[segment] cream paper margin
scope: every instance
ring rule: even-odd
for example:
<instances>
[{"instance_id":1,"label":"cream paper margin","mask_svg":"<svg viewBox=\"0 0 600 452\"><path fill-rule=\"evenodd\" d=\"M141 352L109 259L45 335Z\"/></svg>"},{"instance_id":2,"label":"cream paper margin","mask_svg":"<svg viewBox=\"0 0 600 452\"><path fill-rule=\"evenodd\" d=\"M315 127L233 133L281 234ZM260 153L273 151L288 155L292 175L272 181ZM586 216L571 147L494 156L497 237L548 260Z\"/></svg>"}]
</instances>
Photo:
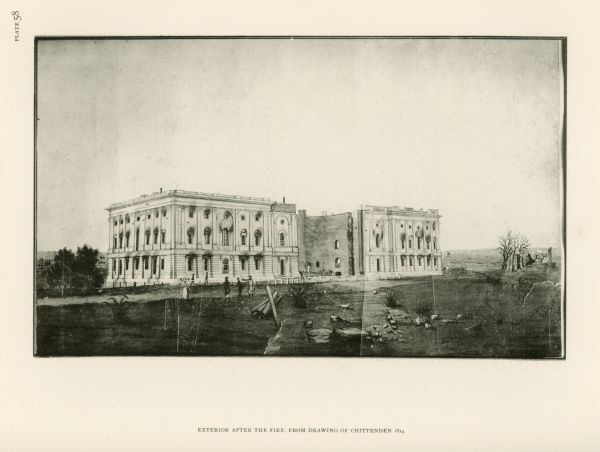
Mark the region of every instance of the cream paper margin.
<instances>
[{"instance_id":1,"label":"cream paper margin","mask_svg":"<svg viewBox=\"0 0 600 452\"><path fill-rule=\"evenodd\" d=\"M597 26L599 15L592 3L569 7L569 2L495 2L486 7L480 2L397 3L295 2L137 2L4 2L1 26L3 70L2 192L4 196L0 269L4 292L0 302L1 368L0 449L10 451L104 451L337 450L579 450L599 450L600 442L596 433L598 396L598 291L595 283L593 226L598 223L597 200L598 98ZM33 35L228 35L535 35L568 37L568 219L567 360L550 361L429 359L251 358L72 358L36 359L32 357L33 103ZM197 433L197 427L375 427L404 428L405 434L235 434ZM13 42L12 10L21 12L20 43Z\"/></svg>"}]
</instances>

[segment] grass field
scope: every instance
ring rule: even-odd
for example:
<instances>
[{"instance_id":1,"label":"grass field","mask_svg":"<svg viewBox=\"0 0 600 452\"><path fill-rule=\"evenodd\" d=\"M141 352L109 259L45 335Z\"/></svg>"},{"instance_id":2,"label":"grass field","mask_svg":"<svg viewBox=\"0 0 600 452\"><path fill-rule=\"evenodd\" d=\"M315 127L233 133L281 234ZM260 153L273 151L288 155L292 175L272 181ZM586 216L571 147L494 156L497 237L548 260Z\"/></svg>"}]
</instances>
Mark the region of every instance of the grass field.
<instances>
[{"instance_id":1,"label":"grass field","mask_svg":"<svg viewBox=\"0 0 600 452\"><path fill-rule=\"evenodd\" d=\"M549 358L561 356L561 294L558 271L546 272L540 265L504 276L479 261L479 267L490 271L452 270L442 276L405 278L401 280L310 284L301 307L294 305L288 286L275 286L284 296L278 307L281 329L271 318L255 319L250 316L251 307L266 297L265 286L259 286L257 296L223 299L220 287L193 287L190 301L178 300L176 290L167 287L153 290L151 294L131 296L128 303L108 302L108 296L96 296L93 301L74 303L57 303L41 300L37 307L37 356L139 356L154 355L209 356L220 355L347 356ZM390 320L388 304L391 293L396 302L393 308L396 317Z\"/></svg>"}]
</instances>

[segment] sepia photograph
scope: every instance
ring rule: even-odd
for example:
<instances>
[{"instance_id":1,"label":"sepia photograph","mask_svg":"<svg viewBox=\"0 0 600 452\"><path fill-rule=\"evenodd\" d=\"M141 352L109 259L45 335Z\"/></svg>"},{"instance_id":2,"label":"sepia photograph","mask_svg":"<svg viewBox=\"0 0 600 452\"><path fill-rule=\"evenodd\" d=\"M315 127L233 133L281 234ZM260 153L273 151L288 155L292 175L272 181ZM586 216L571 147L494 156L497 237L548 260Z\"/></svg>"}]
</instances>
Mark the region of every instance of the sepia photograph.
<instances>
[{"instance_id":1,"label":"sepia photograph","mask_svg":"<svg viewBox=\"0 0 600 452\"><path fill-rule=\"evenodd\" d=\"M438 37L328 36L49 37L35 39L35 238L34 355L39 357L84 356L273 356L479 358L542 359L565 357L565 117L566 39L549 37Z\"/></svg>"}]
</instances>

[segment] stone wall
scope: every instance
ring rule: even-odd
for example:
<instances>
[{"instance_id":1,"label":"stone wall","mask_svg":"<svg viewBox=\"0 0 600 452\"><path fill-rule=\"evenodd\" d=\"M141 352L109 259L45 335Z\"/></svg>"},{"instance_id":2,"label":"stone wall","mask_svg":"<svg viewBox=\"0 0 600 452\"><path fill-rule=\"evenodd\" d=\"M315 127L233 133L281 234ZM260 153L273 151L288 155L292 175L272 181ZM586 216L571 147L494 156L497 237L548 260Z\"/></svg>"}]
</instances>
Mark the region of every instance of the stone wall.
<instances>
[{"instance_id":1,"label":"stone wall","mask_svg":"<svg viewBox=\"0 0 600 452\"><path fill-rule=\"evenodd\" d=\"M300 255L300 264L301 270L315 274L321 273L330 274L350 275L354 274L352 223L352 215L348 213L322 216L307 216L304 210L299 212L299 234L303 237L299 239Z\"/></svg>"}]
</instances>

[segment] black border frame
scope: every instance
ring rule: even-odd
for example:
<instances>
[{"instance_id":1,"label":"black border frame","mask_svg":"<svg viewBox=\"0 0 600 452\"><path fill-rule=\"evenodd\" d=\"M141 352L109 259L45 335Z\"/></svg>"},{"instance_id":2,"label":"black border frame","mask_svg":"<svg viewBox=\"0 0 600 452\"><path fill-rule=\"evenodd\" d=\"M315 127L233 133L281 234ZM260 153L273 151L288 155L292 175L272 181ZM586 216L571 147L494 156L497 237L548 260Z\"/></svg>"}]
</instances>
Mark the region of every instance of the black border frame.
<instances>
[{"instance_id":1,"label":"black border frame","mask_svg":"<svg viewBox=\"0 0 600 452\"><path fill-rule=\"evenodd\" d=\"M33 292L33 311L32 315L33 345L33 358L49 358L53 357L68 358L90 357L99 358L155 358L159 357L180 358L254 358L264 355L193 355L189 356L161 355L61 355L41 356L37 355L37 297L36 288L37 266L37 179L38 170L37 163L37 105L38 45L39 41L104 40L218 40L229 39L235 40L306 39L317 40L321 39L348 40L368 39L373 40L377 39L444 40L552 40L561 42L560 52L563 81L563 100L559 170L562 170L561 186L562 202L561 230L562 322L562 357L528 358L487 357L415 356L323 356L301 355L273 355L268 358L287 358L372 359L429 359L533 361L566 361L567 353L567 108L568 75L567 66L567 36L465 35L261 35L116 35L109 36L97 35L82 36L55 35L34 35L34 61L33 130L33 166L34 170L33 195Z\"/></svg>"}]
</instances>

